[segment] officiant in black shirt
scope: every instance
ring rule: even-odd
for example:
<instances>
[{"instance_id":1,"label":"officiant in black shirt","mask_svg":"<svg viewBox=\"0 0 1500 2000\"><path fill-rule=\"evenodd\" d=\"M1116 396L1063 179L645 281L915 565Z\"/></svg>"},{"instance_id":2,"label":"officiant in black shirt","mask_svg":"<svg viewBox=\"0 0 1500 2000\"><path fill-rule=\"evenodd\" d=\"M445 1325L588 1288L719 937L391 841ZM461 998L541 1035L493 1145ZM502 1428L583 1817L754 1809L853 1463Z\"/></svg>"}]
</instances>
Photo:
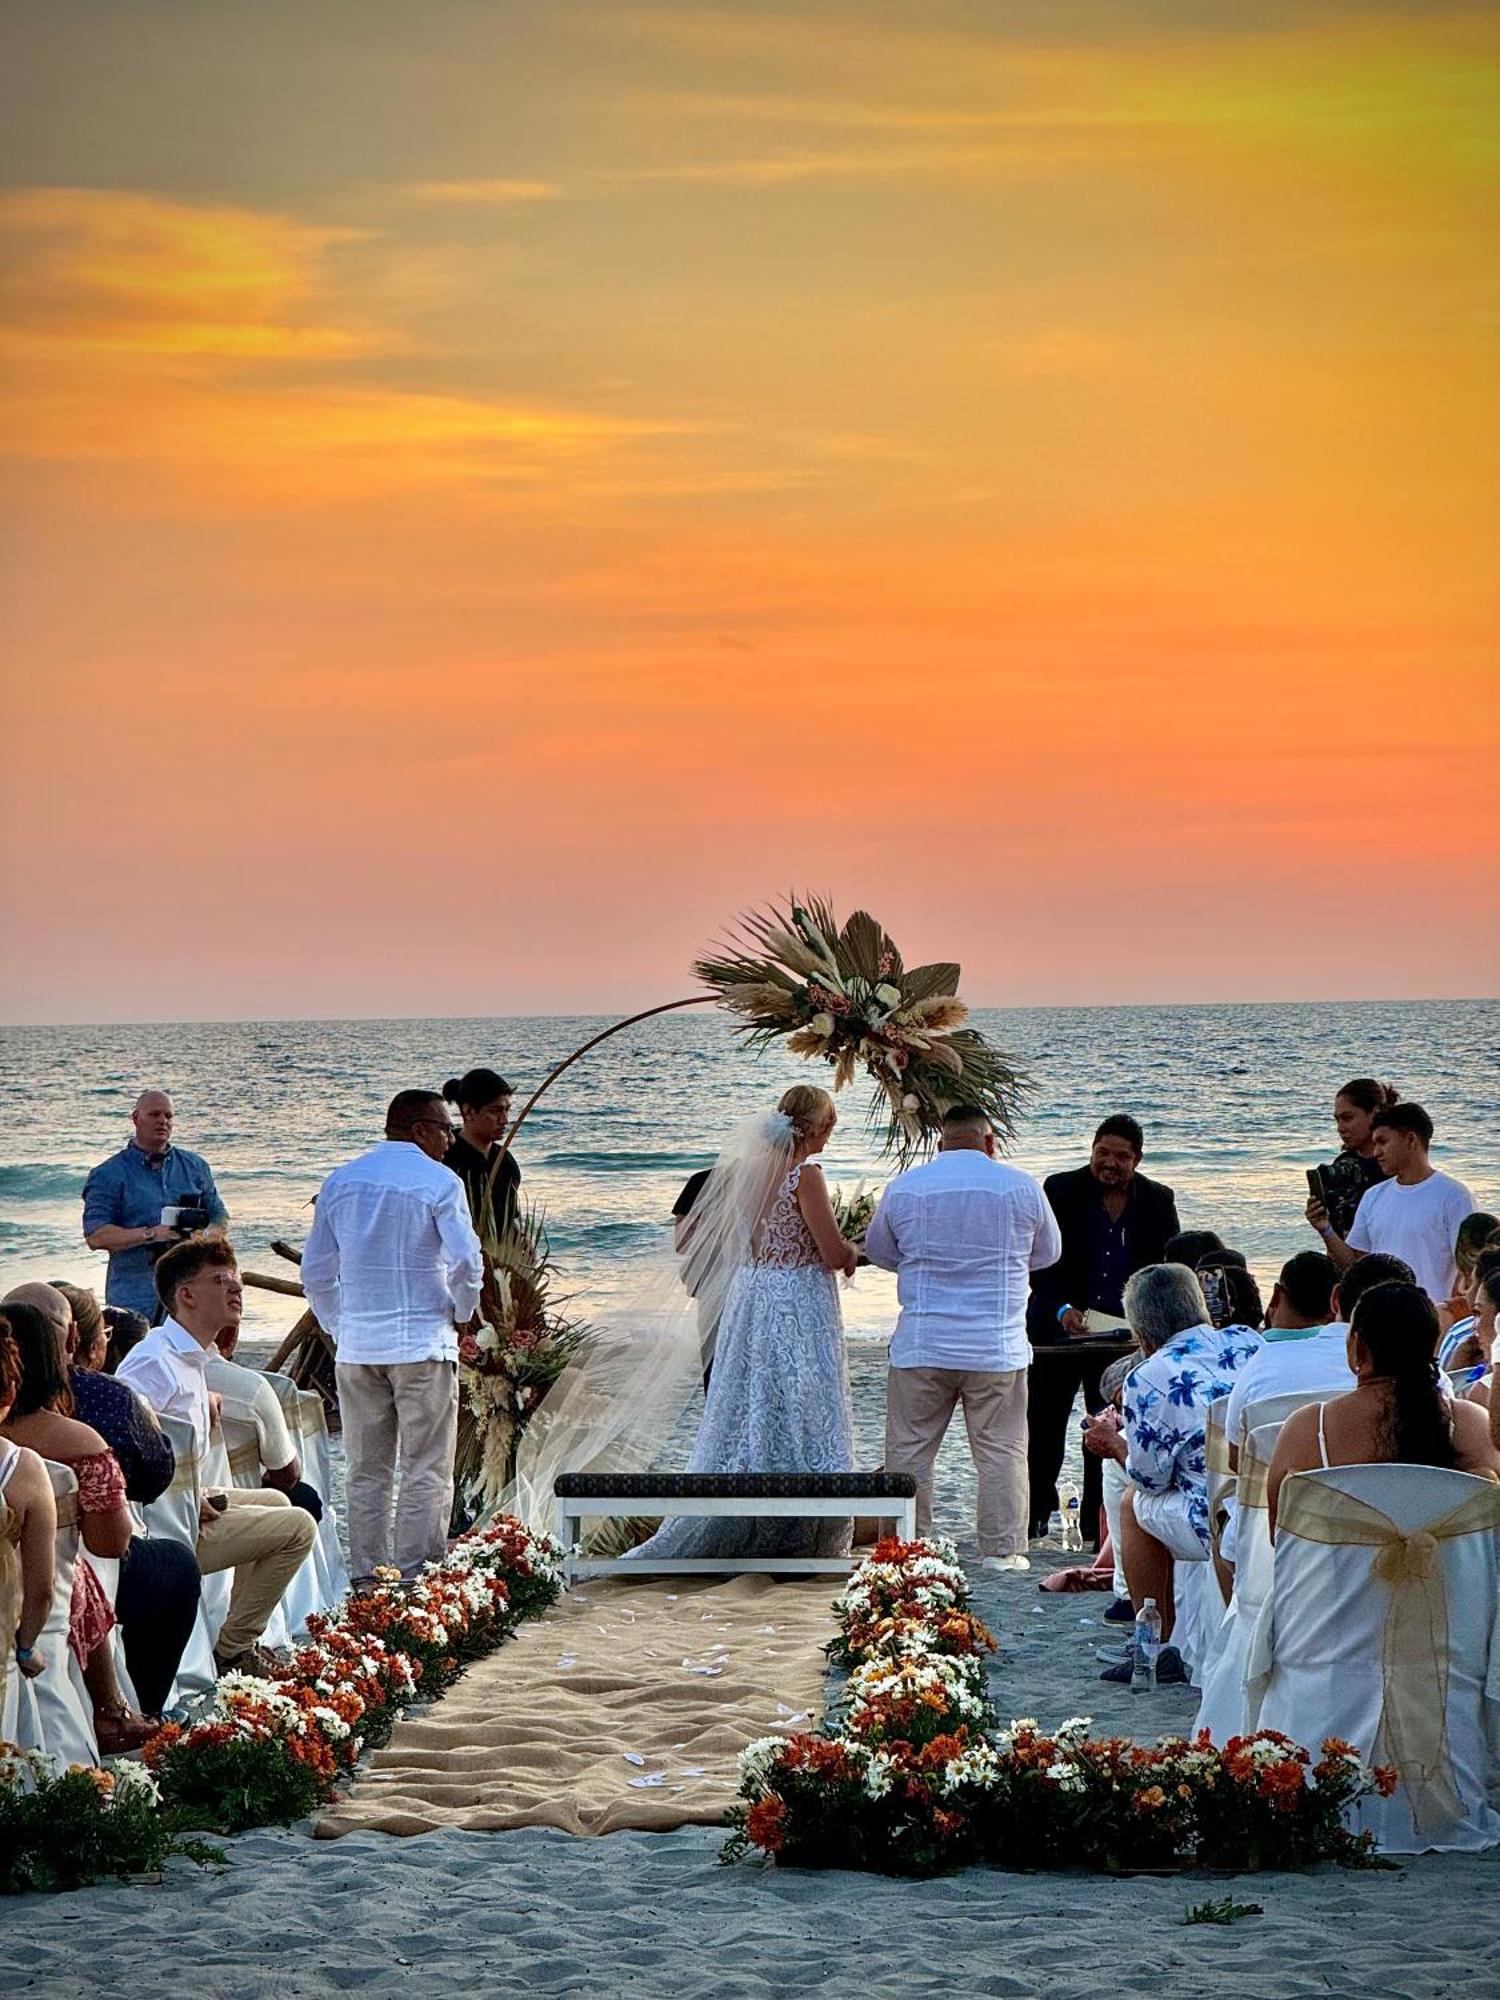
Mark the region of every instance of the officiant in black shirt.
<instances>
[{"instance_id":1,"label":"officiant in black shirt","mask_svg":"<svg viewBox=\"0 0 1500 2000\"><path fill-rule=\"evenodd\" d=\"M492 1200L496 1234L501 1234L517 1220L521 1172L513 1154L506 1153L491 1187L490 1171L510 1123L514 1095L511 1085L493 1069L473 1068L460 1079L451 1079L443 1086L443 1098L458 1108L462 1122L460 1132L454 1137L444 1162L464 1183L475 1228L483 1241L486 1233L481 1225L487 1195Z\"/></svg>"},{"instance_id":2,"label":"officiant in black shirt","mask_svg":"<svg viewBox=\"0 0 1500 2000\"><path fill-rule=\"evenodd\" d=\"M1089 1336L1084 1315L1090 1311L1120 1317L1125 1281L1138 1269L1162 1260L1165 1246L1180 1229L1172 1190L1138 1172L1144 1141L1140 1123L1126 1115L1113 1115L1099 1124L1087 1166L1047 1177L1043 1187L1061 1229L1064 1251L1056 1264L1033 1273L1028 1309L1028 1334L1034 1350L1028 1385L1030 1535L1043 1536L1058 1500L1056 1483L1063 1459L1068 1423L1080 1387L1089 1413L1103 1407L1100 1376L1112 1361L1133 1348L1128 1334ZM1103 1478L1098 1458L1083 1454L1082 1527L1086 1542L1097 1549Z\"/></svg>"}]
</instances>

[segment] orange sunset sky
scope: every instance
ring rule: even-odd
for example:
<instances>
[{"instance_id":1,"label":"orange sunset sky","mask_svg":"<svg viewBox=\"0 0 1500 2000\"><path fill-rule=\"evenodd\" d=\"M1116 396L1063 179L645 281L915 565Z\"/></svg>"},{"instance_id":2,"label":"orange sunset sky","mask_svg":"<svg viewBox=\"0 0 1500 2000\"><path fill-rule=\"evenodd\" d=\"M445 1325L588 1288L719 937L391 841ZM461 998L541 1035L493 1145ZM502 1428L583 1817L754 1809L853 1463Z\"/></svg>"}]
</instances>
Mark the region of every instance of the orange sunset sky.
<instances>
[{"instance_id":1,"label":"orange sunset sky","mask_svg":"<svg viewBox=\"0 0 1500 2000\"><path fill-rule=\"evenodd\" d=\"M677 996L691 957L737 911L795 883L874 910L914 958L959 957L975 1003L1494 993L1497 957L1500 15L1494 8L1193 0L657 5L399 0L9 0L0 125L0 385L3 485L5 1014L17 1020L603 1011Z\"/></svg>"}]
</instances>

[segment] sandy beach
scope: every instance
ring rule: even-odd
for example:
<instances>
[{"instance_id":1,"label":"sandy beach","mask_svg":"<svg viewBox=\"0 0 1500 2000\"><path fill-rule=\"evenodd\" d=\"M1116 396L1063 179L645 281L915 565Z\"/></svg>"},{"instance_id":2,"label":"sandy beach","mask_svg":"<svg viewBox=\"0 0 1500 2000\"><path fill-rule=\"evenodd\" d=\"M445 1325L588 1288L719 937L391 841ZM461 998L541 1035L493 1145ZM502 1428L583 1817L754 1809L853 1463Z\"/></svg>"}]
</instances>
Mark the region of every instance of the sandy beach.
<instances>
[{"instance_id":1,"label":"sandy beach","mask_svg":"<svg viewBox=\"0 0 1500 2000\"><path fill-rule=\"evenodd\" d=\"M1187 1998L1207 1991L1259 2000L1306 1995L1412 2000L1491 1995L1500 1983L1500 1952L1486 1932L1486 1902L1500 1881L1500 1856L1432 1857L1402 1864L1399 1872L1119 1879L974 1871L925 1883L716 1864L722 1836L706 1828L581 1839L542 1828L488 1835L447 1830L399 1840L367 1832L316 1842L302 1826L227 1842L228 1869L205 1874L176 1862L160 1887L113 1886L7 1904L0 1956L7 1991L70 2000L101 1993L141 1996L190 1990L208 2000L287 2000L348 1991L385 1995L457 1987L506 1994L767 2000L784 1994L896 1997L957 1992L1083 2000L1106 1990ZM1003 1643L992 1679L1001 1716L1034 1715L1049 1724L1078 1713L1143 1737L1187 1727L1197 1698L1172 1689L1141 1697L1097 1681L1105 1596L1055 1596L1036 1589L1045 1557L1030 1576L992 1578L973 1568L972 1481L961 1437L951 1438L939 1467L939 1527L956 1532L976 1585L976 1603ZM878 1457L883 1350L852 1350L861 1456ZM1190 1906L1230 1896L1264 1910L1229 1927L1184 1926Z\"/></svg>"}]
</instances>

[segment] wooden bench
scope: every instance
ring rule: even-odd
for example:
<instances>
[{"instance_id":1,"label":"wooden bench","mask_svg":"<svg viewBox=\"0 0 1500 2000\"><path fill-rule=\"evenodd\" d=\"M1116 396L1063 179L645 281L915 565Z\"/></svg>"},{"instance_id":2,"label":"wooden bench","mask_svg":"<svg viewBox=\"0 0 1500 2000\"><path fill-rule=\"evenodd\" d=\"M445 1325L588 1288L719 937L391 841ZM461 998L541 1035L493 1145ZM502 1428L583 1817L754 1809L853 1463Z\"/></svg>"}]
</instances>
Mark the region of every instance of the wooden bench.
<instances>
[{"instance_id":1,"label":"wooden bench","mask_svg":"<svg viewBox=\"0 0 1500 2000\"><path fill-rule=\"evenodd\" d=\"M555 1482L557 1537L568 1552L566 1580L610 1574L846 1574L853 1565L853 1557L597 1559L574 1554L581 1523L587 1517L735 1516L740 1517L852 1517L863 1514L895 1519L897 1532L907 1540L915 1537L916 1485L912 1475L879 1471L819 1474L563 1473Z\"/></svg>"}]
</instances>

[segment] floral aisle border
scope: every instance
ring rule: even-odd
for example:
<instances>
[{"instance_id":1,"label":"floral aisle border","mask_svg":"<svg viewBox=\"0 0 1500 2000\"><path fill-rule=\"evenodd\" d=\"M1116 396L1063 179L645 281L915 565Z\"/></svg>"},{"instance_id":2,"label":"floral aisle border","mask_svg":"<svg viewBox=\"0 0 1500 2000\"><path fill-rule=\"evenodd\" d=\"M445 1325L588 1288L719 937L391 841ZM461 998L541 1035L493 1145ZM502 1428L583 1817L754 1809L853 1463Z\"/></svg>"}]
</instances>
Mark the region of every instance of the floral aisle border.
<instances>
[{"instance_id":1,"label":"floral aisle border","mask_svg":"<svg viewBox=\"0 0 1500 2000\"><path fill-rule=\"evenodd\" d=\"M1157 1869L1299 1867L1326 1860L1352 1866L1373 1865L1374 1837L1349 1831L1346 1814L1364 1798L1394 1789L1395 1772L1370 1766L1345 1742L1326 1740L1319 1759L1277 1732L1262 1731L1216 1749L1207 1738L1164 1738L1153 1746L1093 1735L1090 1717L1073 1718L1049 1734L1028 1717L1001 1729L989 1696L985 1658L996 1642L969 1608L969 1586L951 1543L880 1542L834 1607L841 1629L829 1655L850 1670L839 1721L822 1732L763 1738L742 1753L740 1794L721 1859L733 1862L757 1850L783 1864L922 1876L976 1862L1011 1868Z\"/></svg>"},{"instance_id":2,"label":"floral aisle border","mask_svg":"<svg viewBox=\"0 0 1500 2000\"><path fill-rule=\"evenodd\" d=\"M386 1742L406 1703L439 1695L472 1662L499 1646L522 1621L540 1616L562 1591L563 1550L508 1516L470 1532L408 1586L391 1582L347 1601L337 1614L308 1620L309 1639L271 1679L233 1673L220 1680L209 1711L186 1727L169 1723L145 1748L142 1765L125 1762L53 1776L48 1760L0 1744L0 1894L73 1887L105 1877L153 1873L173 1852L206 1861L217 1851L182 1837L189 1829L231 1834L302 1818L333 1798L336 1780L352 1768L363 1750Z\"/></svg>"}]
</instances>

